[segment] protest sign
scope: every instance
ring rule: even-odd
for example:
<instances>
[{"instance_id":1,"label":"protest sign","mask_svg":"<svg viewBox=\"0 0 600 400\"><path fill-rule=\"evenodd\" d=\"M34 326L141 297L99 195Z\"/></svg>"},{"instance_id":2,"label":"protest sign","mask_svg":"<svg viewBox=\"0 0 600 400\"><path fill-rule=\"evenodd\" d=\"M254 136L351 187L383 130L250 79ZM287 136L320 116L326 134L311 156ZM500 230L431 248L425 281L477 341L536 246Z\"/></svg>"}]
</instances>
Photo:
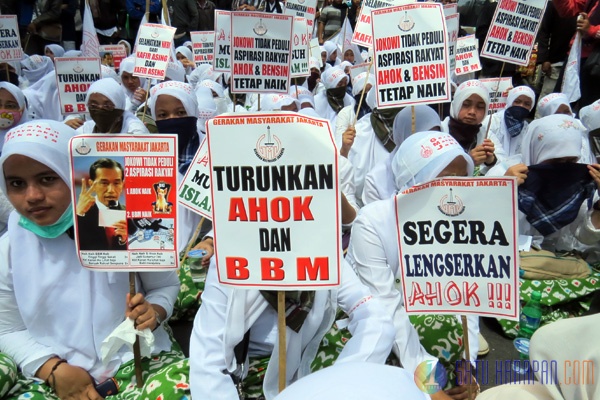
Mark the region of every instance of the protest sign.
<instances>
[{"instance_id":1,"label":"protest sign","mask_svg":"<svg viewBox=\"0 0 600 400\"><path fill-rule=\"evenodd\" d=\"M429 3L416 3L373 10L372 14L377 98L377 108L385 108L421 104L446 102L450 100L448 43L445 20L441 4Z\"/></svg>"},{"instance_id":2,"label":"protest sign","mask_svg":"<svg viewBox=\"0 0 600 400\"><path fill-rule=\"evenodd\" d=\"M291 57L291 49L293 17L288 15L253 12L237 12L232 14L231 21L232 50L231 54L232 76L231 93L287 93L289 89Z\"/></svg>"},{"instance_id":3,"label":"protest sign","mask_svg":"<svg viewBox=\"0 0 600 400\"><path fill-rule=\"evenodd\" d=\"M500 0L497 7L486 37L480 56L523 66L528 65L531 53L536 40L537 32L547 4L547 0Z\"/></svg>"},{"instance_id":4,"label":"protest sign","mask_svg":"<svg viewBox=\"0 0 600 400\"><path fill-rule=\"evenodd\" d=\"M0 60L4 62L15 61L20 61L23 57L23 52L20 39L18 23L16 15L0 15L0 30L2 31L2 35L0 35Z\"/></svg>"},{"instance_id":5,"label":"protest sign","mask_svg":"<svg viewBox=\"0 0 600 400\"><path fill-rule=\"evenodd\" d=\"M194 61L197 66L204 64L213 64L214 55L215 37L215 31L199 31L197 32L190 32L193 49Z\"/></svg>"},{"instance_id":6,"label":"protest sign","mask_svg":"<svg viewBox=\"0 0 600 400\"><path fill-rule=\"evenodd\" d=\"M178 268L177 241L177 196L175 192L177 187L177 135L106 135L96 134L75 136L70 143L71 170L75 224L75 241L82 265L88 268L98 270L141 271L155 271Z\"/></svg>"},{"instance_id":7,"label":"protest sign","mask_svg":"<svg viewBox=\"0 0 600 400\"><path fill-rule=\"evenodd\" d=\"M220 283L238 286L284 290L328 288L340 284L339 276L341 249L340 191L338 178L338 155L328 121L302 116L295 113L265 113L224 115L209 120L207 132L210 155L211 185L213 204L215 255ZM231 152L233 142L237 151Z\"/></svg>"},{"instance_id":8,"label":"protest sign","mask_svg":"<svg viewBox=\"0 0 600 400\"><path fill-rule=\"evenodd\" d=\"M215 48L213 68L214 72L223 72L230 73L231 71L230 61L231 43L231 11L215 10L215 42L214 46Z\"/></svg>"},{"instance_id":9,"label":"protest sign","mask_svg":"<svg viewBox=\"0 0 600 400\"><path fill-rule=\"evenodd\" d=\"M371 65L370 63L363 63L361 64L357 64L350 67L350 76L352 81L360 74L368 71Z\"/></svg>"},{"instance_id":10,"label":"protest sign","mask_svg":"<svg viewBox=\"0 0 600 400\"><path fill-rule=\"evenodd\" d=\"M391 6L394 2L383 0L364 0L358 17L357 19L351 42L353 43L367 47L373 47L372 10L374 9L383 8Z\"/></svg>"},{"instance_id":11,"label":"protest sign","mask_svg":"<svg viewBox=\"0 0 600 400\"><path fill-rule=\"evenodd\" d=\"M449 68L450 72L454 71L455 67L455 57L456 45L458 37L459 29L460 29L459 20L460 15L458 13L446 15L446 24L448 39Z\"/></svg>"},{"instance_id":12,"label":"protest sign","mask_svg":"<svg viewBox=\"0 0 600 400\"><path fill-rule=\"evenodd\" d=\"M456 54L455 58L456 62L455 67L455 75L461 75L481 70L481 66L478 49L478 42L474 34L458 38L456 48Z\"/></svg>"},{"instance_id":13,"label":"protest sign","mask_svg":"<svg viewBox=\"0 0 600 400\"><path fill-rule=\"evenodd\" d=\"M319 65L319 69L323 67L323 62L322 60L320 46L317 38L312 38L310 41L310 57L312 57L316 59Z\"/></svg>"},{"instance_id":14,"label":"protest sign","mask_svg":"<svg viewBox=\"0 0 600 400\"><path fill-rule=\"evenodd\" d=\"M55 58L54 60L60 106L62 114L87 113L87 91L90 85L101 78L100 59L96 58Z\"/></svg>"},{"instance_id":15,"label":"protest sign","mask_svg":"<svg viewBox=\"0 0 600 400\"><path fill-rule=\"evenodd\" d=\"M284 14L289 15L296 17L300 17L305 18L308 26L309 40L312 34L314 27L314 21L316 13L317 4L317 0L286 0L285 3Z\"/></svg>"},{"instance_id":16,"label":"protest sign","mask_svg":"<svg viewBox=\"0 0 600 400\"><path fill-rule=\"evenodd\" d=\"M453 14L457 14L458 12L458 4L456 3L451 3L449 4L444 4L443 8L444 12L444 14L446 17Z\"/></svg>"},{"instance_id":17,"label":"protest sign","mask_svg":"<svg viewBox=\"0 0 600 400\"><path fill-rule=\"evenodd\" d=\"M210 188L210 175L208 146L205 139L203 140L190 165L179 187L179 192L178 196L180 204L188 208L192 211L208 219L212 220L212 200Z\"/></svg>"},{"instance_id":18,"label":"protest sign","mask_svg":"<svg viewBox=\"0 0 600 400\"><path fill-rule=\"evenodd\" d=\"M513 87L512 84L512 80L511 76L506 78L492 78L480 79L479 81L487 87L489 91L490 101L489 109L488 110L488 114L492 114L504 108L505 108L509 90Z\"/></svg>"},{"instance_id":19,"label":"protest sign","mask_svg":"<svg viewBox=\"0 0 600 400\"><path fill-rule=\"evenodd\" d=\"M122 60L127 57L127 51L124 45L102 45L99 47L99 51L102 64L115 69L118 70L120 66Z\"/></svg>"},{"instance_id":20,"label":"protest sign","mask_svg":"<svg viewBox=\"0 0 600 400\"><path fill-rule=\"evenodd\" d=\"M171 57L171 49L176 28L164 25L147 23L140 26L136 46L136 52L135 65L133 75L161 80L165 79L166 70Z\"/></svg>"},{"instance_id":21,"label":"protest sign","mask_svg":"<svg viewBox=\"0 0 600 400\"><path fill-rule=\"evenodd\" d=\"M407 314L470 314L518 320L519 312L517 202L517 183L514 178L441 178L407 189L396 197L397 224L404 303ZM430 143L423 144L421 152L432 152L443 148L445 141L432 138ZM494 212L490 212L490 203L481 199L502 199L504 206L494 208Z\"/></svg>"},{"instance_id":22,"label":"protest sign","mask_svg":"<svg viewBox=\"0 0 600 400\"><path fill-rule=\"evenodd\" d=\"M309 37L306 18L296 17L295 16L293 26L292 49L291 70L289 75L293 78L309 76L310 75L309 64Z\"/></svg>"}]
</instances>

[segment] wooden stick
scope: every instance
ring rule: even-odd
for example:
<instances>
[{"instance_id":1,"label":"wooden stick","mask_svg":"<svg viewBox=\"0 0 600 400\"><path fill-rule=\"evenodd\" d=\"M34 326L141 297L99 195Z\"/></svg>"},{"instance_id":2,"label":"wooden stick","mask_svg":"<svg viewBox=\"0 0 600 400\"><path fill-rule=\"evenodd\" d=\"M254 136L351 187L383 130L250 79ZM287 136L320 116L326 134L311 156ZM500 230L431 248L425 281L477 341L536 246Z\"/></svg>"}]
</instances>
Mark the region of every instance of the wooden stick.
<instances>
[{"instance_id":1,"label":"wooden stick","mask_svg":"<svg viewBox=\"0 0 600 400\"><path fill-rule=\"evenodd\" d=\"M470 362L470 353L468 332L468 324L467 317L462 314L461 319L463 330L463 340L465 348L466 357L466 362ZM467 384L468 399L472 399L472 389L471 380L469 376L469 380ZM470 375L470 367L468 370Z\"/></svg>"},{"instance_id":2,"label":"wooden stick","mask_svg":"<svg viewBox=\"0 0 600 400\"><path fill-rule=\"evenodd\" d=\"M358 112L360 111L365 93L365 90L368 83L368 80L373 62L374 60L372 59L367 71L367 74L365 80L365 84L361 92L361 96L359 100L357 111L355 115L354 121L352 125L353 127L356 125L358 118Z\"/></svg>"},{"instance_id":3,"label":"wooden stick","mask_svg":"<svg viewBox=\"0 0 600 400\"><path fill-rule=\"evenodd\" d=\"M442 114L443 114L443 107L442 103L438 103L438 115L440 119L441 120L445 119L444 118Z\"/></svg>"},{"instance_id":4,"label":"wooden stick","mask_svg":"<svg viewBox=\"0 0 600 400\"><path fill-rule=\"evenodd\" d=\"M489 132L491 124L492 117L495 113L495 112L489 115L489 117L488 122L484 139L487 139L488 137ZM495 92L497 92L505 66L505 62L503 62L502 65L500 73L497 84L495 88Z\"/></svg>"},{"instance_id":5,"label":"wooden stick","mask_svg":"<svg viewBox=\"0 0 600 400\"><path fill-rule=\"evenodd\" d=\"M136 334L136 338L133 347L134 358L134 362L136 378L136 383L138 388L143 388L143 381L141 359L141 355L139 338ZM135 283L136 279L136 272L129 272L130 298L134 297L136 293Z\"/></svg>"},{"instance_id":6,"label":"wooden stick","mask_svg":"<svg viewBox=\"0 0 600 400\"><path fill-rule=\"evenodd\" d=\"M27 50L28 46L31 36L31 35L28 31L25 43L25 48L24 46L23 52L27 54Z\"/></svg>"},{"instance_id":7,"label":"wooden stick","mask_svg":"<svg viewBox=\"0 0 600 400\"><path fill-rule=\"evenodd\" d=\"M145 13L146 19L147 22L151 22L149 21L150 7L150 0L146 0L146 9ZM138 30L139 32L139 29Z\"/></svg>"},{"instance_id":8,"label":"wooden stick","mask_svg":"<svg viewBox=\"0 0 600 400\"><path fill-rule=\"evenodd\" d=\"M258 95L258 110L256 111L261 111L261 105L260 96L260 92Z\"/></svg>"},{"instance_id":9,"label":"wooden stick","mask_svg":"<svg viewBox=\"0 0 600 400\"><path fill-rule=\"evenodd\" d=\"M167 2L166 0L162 0L162 8L163 16L165 21L168 26L171 26L171 22L169 16L167 4Z\"/></svg>"},{"instance_id":10,"label":"wooden stick","mask_svg":"<svg viewBox=\"0 0 600 400\"><path fill-rule=\"evenodd\" d=\"M185 250L184 255L181 261L182 265L186 260L188 256L188 253L195 242L201 230L202 225L205 220L205 217L202 217L196 228L192 237L188 243Z\"/></svg>"},{"instance_id":11,"label":"wooden stick","mask_svg":"<svg viewBox=\"0 0 600 400\"><path fill-rule=\"evenodd\" d=\"M294 79L294 83L296 94L296 99L300 100L299 99L298 89L297 78L292 78Z\"/></svg>"},{"instance_id":12,"label":"wooden stick","mask_svg":"<svg viewBox=\"0 0 600 400\"><path fill-rule=\"evenodd\" d=\"M283 391L286 386L286 331L285 308L285 292L280 290L278 293L278 321L279 343L278 350L279 348L279 392Z\"/></svg>"},{"instance_id":13,"label":"wooden stick","mask_svg":"<svg viewBox=\"0 0 600 400\"><path fill-rule=\"evenodd\" d=\"M413 104L411 107L411 132L412 134L416 133L416 118L415 107Z\"/></svg>"}]
</instances>

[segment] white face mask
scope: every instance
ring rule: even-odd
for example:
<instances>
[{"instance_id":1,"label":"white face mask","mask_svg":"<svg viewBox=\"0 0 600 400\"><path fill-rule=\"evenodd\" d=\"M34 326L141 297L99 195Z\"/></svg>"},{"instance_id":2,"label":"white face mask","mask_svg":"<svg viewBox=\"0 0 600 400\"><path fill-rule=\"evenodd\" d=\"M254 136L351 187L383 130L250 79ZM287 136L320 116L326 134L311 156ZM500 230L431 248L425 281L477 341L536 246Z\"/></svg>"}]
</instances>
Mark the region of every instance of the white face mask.
<instances>
[{"instance_id":1,"label":"white face mask","mask_svg":"<svg viewBox=\"0 0 600 400\"><path fill-rule=\"evenodd\" d=\"M199 109L199 112L197 125L202 132L206 132L205 124L209 119L213 118L218 115L217 110L209 109Z\"/></svg>"}]
</instances>

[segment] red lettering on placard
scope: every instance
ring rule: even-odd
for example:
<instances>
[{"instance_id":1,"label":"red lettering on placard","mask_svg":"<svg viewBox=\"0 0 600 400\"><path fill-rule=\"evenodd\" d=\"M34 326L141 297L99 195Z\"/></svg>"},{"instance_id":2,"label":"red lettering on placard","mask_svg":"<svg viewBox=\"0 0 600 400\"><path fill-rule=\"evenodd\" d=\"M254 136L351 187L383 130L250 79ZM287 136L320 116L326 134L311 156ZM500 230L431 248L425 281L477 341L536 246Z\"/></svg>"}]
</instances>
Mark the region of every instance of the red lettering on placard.
<instances>
[{"instance_id":1,"label":"red lettering on placard","mask_svg":"<svg viewBox=\"0 0 600 400\"><path fill-rule=\"evenodd\" d=\"M283 260L276 258L261 258L261 278L264 280L275 280L280 281L285 278L285 273L283 270Z\"/></svg>"},{"instance_id":2,"label":"red lettering on placard","mask_svg":"<svg viewBox=\"0 0 600 400\"><path fill-rule=\"evenodd\" d=\"M329 280L329 257L315 257L314 264L310 257L297 257L297 276L298 280L302 281L311 280L309 281L325 280Z\"/></svg>"},{"instance_id":3,"label":"red lettering on placard","mask_svg":"<svg viewBox=\"0 0 600 400\"><path fill-rule=\"evenodd\" d=\"M248 263L247 259L242 257L226 257L226 265L227 277L228 279L245 280L249 279Z\"/></svg>"}]
</instances>

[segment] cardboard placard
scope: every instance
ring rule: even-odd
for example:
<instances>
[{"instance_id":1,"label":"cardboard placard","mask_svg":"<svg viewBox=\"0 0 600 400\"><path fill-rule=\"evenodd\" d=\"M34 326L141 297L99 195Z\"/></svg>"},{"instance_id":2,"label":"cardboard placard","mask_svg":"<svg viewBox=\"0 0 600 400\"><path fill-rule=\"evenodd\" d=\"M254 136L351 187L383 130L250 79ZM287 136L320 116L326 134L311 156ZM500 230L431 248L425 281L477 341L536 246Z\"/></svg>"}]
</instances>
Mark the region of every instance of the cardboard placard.
<instances>
[{"instance_id":1,"label":"cardboard placard","mask_svg":"<svg viewBox=\"0 0 600 400\"><path fill-rule=\"evenodd\" d=\"M161 80L165 78L166 72L171 56L171 49L176 28L164 25L147 23L140 26L135 51L136 57L133 75Z\"/></svg>"},{"instance_id":2,"label":"cardboard placard","mask_svg":"<svg viewBox=\"0 0 600 400\"><path fill-rule=\"evenodd\" d=\"M215 254L220 283L245 287L285 290L329 288L340 284L341 241L340 192L338 176L338 154L327 120L305 117L295 113L275 113L231 114L208 120L207 129L210 158ZM231 152L231 143L236 143L236 152Z\"/></svg>"},{"instance_id":3,"label":"cardboard placard","mask_svg":"<svg viewBox=\"0 0 600 400\"><path fill-rule=\"evenodd\" d=\"M290 75L293 78L304 77L310 75L309 64L309 44L310 36L308 32L307 19L300 17L295 17L293 25L292 50L291 72Z\"/></svg>"},{"instance_id":4,"label":"cardboard placard","mask_svg":"<svg viewBox=\"0 0 600 400\"><path fill-rule=\"evenodd\" d=\"M312 36L313 31L317 5L317 0L286 0L285 3L284 14L289 15L296 17L301 17L306 19L308 27L309 36Z\"/></svg>"},{"instance_id":5,"label":"cardboard placard","mask_svg":"<svg viewBox=\"0 0 600 400\"><path fill-rule=\"evenodd\" d=\"M15 15L0 15L0 31L2 31L2 35L0 37L0 61L6 62L13 61L21 61L23 57L23 51L20 38L17 16Z\"/></svg>"},{"instance_id":6,"label":"cardboard placard","mask_svg":"<svg viewBox=\"0 0 600 400\"><path fill-rule=\"evenodd\" d=\"M497 7L481 51L481 56L492 59L524 66L528 65L532 50L536 40L538 30L547 4L547 0L500 0Z\"/></svg>"},{"instance_id":7,"label":"cardboard placard","mask_svg":"<svg viewBox=\"0 0 600 400\"><path fill-rule=\"evenodd\" d=\"M372 14L372 10L380 8L388 7L394 4L394 1L380 0L366 0L362 2L362 6L359 15L356 20L356 24L354 30L352 38L352 43L353 43L367 47L373 47L373 43Z\"/></svg>"},{"instance_id":8,"label":"cardboard placard","mask_svg":"<svg viewBox=\"0 0 600 400\"><path fill-rule=\"evenodd\" d=\"M231 11L215 10L215 48L213 68L215 72L231 73L231 66L230 62L231 56Z\"/></svg>"},{"instance_id":9,"label":"cardboard placard","mask_svg":"<svg viewBox=\"0 0 600 400\"><path fill-rule=\"evenodd\" d=\"M456 48L456 54L455 58L456 62L455 67L455 75L461 75L481 70L482 69L478 50L478 41L474 34L458 38Z\"/></svg>"},{"instance_id":10,"label":"cardboard placard","mask_svg":"<svg viewBox=\"0 0 600 400\"><path fill-rule=\"evenodd\" d=\"M500 110L505 108L509 90L513 87L511 76L506 78L494 78L480 79L479 81L487 87L489 91L490 99L490 103L488 113L490 115Z\"/></svg>"},{"instance_id":11,"label":"cardboard placard","mask_svg":"<svg viewBox=\"0 0 600 400\"><path fill-rule=\"evenodd\" d=\"M215 49L215 31L199 31L197 32L190 32L193 48L194 61L197 66L204 64L213 64L214 55Z\"/></svg>"},{"instance_id":12,"label":"cardboard placard","mask_svg":"<svg viewBox=\"0 0 600 400\"><path fill-rule=\"evenodd\" d=\"M290 82L291 50L293 17L288 15L253 12L234 12L231 18L231 43L232 47L231 56L232 74L231 93L288 93Z\"/></svg>"},{"instance_id":13,"label":"cardboard placard","mask_svg":"<svg viewBox=\"0 0 600 400\"><path fill-rule=\"evenodd\" d=\"M208 146L206 140L203 140L179 186L178 197L180 204L188 208L192 211L212 221L212 198L210 182L210 175Z\"/></svg>"},{"instance_id":14,"label":"cardboard placard","mask_svg":"<svg viewBox=\"0 0 600 400\"><path fill-rule=\"evenodd\" d=\"M396 197L397 224L404 303L407 314L470 314L519 320L519 268L517 214L517 179L503 178L440 178L408 189ZM424 144L421 151L432 153L446 144L433 138L430 143ZM505 206L494 208L494 212L490 213L490 203L481 199L500 199Z\"/></svg>"},{"instance_id":15,"label":"cardboard placard","mask_svg":"<svg viewBox=\"0 0 600 400\"><path fill-rule=\"evenodd\" d=\"M75 228L75 241L83 267L96 270L149 271L169 270L178 268L177 237L177 135L105 135L95 134L75 136L70 142L71 174L72 179Z\"/></svg>"},{"instance_id":16,"label":"cardboard placard","mask_svg":"<svg viewBox=\"0 0 600 400\"><path fill-rule=\"evenodd\" d=\"M127 57L127 51L124 45L100 45L99 49L101 61L102 64L113 68L118 71L121 61Z\"/></svg>"},{"instance_id":17,"label":"cardboard placard","mask_svg":"<svg viewBox=\"0 0 600 400\"><path fill-rule=\"evenodd\" d=\"M459 29L460 29L459 20L460 15L457 13L454 14L446 15L446 23L448 39L449 68L449 71L454 71L455 67L455 59L456 45L458 37Z\"/></svg>"},{"instance_id":18,"label":"cardboard placard","mask_svg":"<svg viewBox=\"0 0 600 400\"><path fill-rule=\"evenodd\" d=\"M74 114L87 113L87 92L90 85L101 78L100 58L62 58L56 57L54 61L61 112L63 115Z\"/></svg>"},{"instance_id":19,"label":"cardboard placard","mask_svg":"<svg viewBox=\"0 0 600 400\"><path fill-rule=\"evenodd\" d=\"M396 6L372 11L377 100L377 108L385 108L421 104L446 102L450 100L449 61L446 25L441 4L427 2Z\"/></svg>"}]
</instances>

